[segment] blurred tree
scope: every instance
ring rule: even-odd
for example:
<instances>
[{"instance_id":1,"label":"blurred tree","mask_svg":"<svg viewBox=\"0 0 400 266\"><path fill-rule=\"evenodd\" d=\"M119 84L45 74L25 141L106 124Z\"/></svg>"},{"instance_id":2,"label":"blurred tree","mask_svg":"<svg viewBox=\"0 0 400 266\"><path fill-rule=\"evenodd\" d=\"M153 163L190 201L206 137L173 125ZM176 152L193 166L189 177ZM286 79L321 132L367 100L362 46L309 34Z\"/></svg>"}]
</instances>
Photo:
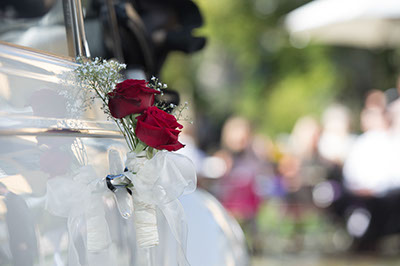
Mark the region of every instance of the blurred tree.
<instances>
[{"instance_id":1,"label":"blurred tree","mask_svg":"<svg viewBox=\"0 0 400 266\"><path fill-rule=\"evenodd\" d=\"M304 44L290 38L283 27L283 18L287 13L309 1L301 0L196 0L205 18L205 25L199 32L208 38L208 43L204 50L190 58L180 54L174 54L168 60L163 72L163 79L171 86L192 97L199 116L198 127L207 128L207 132L198 136L206 135L208 141L203 142L213 146L218 142L218 129L226 117L234 113L247 117L253 121L257 130L267 134L276 134L282 132L289 132L297 118L310 113L317 115L332 101L339 99L355 107L360 106L366 91L371 88L387 88L393 86L396 70L393 66L396 60L388 60L395 53L384 51L370 51L346 48L335 48ZM204 125L202 121L211 121L212 125Z\"/></svg>"}]
</instances>

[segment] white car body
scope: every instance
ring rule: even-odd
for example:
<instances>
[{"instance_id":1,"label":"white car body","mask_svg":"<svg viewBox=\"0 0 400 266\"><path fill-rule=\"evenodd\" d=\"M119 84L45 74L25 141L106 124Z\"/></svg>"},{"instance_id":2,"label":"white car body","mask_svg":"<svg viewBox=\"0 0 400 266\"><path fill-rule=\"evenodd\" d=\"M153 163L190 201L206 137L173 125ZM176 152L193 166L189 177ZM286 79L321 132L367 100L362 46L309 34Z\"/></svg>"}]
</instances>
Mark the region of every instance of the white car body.
<instances>
[{"instance_id":1,"label":"white car body","mask_svg":"<svg viewBox=\"0 0 400 266\"><path fill-rule=\"evenodd\" d=\"M16 218L29 222L34 230L34 239L22 230L9 230L16 222L10 221L10 208L7 194L0 197L0 265L13 265L12 256L17 254L12 239L22 239L20 243L36 241L36 247L21 244L21 257L32 251L33 265L68 265L68 235L67 218L54 215L46 210L46 194L48 181L54 178L73 178L82 166L91 166L99 178L109 175L108 162L108 150L117 149L123 154L128 151L123 139L116 126L106 118L100 109L95 106L86 110L81 109L83 99L82 92L73 79L73 73L76 63L70 58L4 42L0 42L0 181L10 191L25 202L28 208L25 214L18 213ZM189 231L187 257L192 266L248 266L248 257L243 233L235 220L231 218L214 197L202 190L198 190L194 193L181 198L186 213ZM122 218L118 212L113 197L109 195L101 198L112 241L104 258L110 261L109 265L144 265L145 258L141 258L141 253L136 246L133 222ZM176 249L170 240L171 236L164 221L159 222L160 235L165 235L166 240L157 248L155 265L160 266L176 265ZM78 254L83 266L90 256L83 246Z\"/></svg>"}]
</instances>

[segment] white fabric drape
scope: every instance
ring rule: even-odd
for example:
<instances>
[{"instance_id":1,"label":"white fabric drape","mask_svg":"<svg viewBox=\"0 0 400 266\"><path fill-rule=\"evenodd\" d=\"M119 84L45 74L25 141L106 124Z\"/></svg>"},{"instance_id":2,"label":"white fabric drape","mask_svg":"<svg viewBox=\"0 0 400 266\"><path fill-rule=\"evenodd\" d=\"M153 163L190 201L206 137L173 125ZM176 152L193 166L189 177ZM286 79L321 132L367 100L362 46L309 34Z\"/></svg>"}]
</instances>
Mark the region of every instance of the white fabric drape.
<instances>
[{"instance_id":1,"label":"white fabric drape","mask_svg":"<svg viewBox=\"0 0 400 266\"><path fill-rule=\"evenodd\" d=\"M133 212L136 230L136 238L139 248L144 248L151 252L151 248L159 244L157 221L157 207L164 216L177 243L178 251L178 266L189 266L186 256L187 226L183 208L178 199L181 195L193 192L196 187L196 174L194 165L188 158L180 154L163 151L158 151L152 159L147 159L144 153L128 153L126 164L128 171L124 172L124 168L118 151L110 149L109 156L110 173L113 175L122 174L133 183L132 198L124 186L119 186L114 195L121 215L127 220ZM107 258L106 253L111 242L102 199L104 193L111 193L107 187L103 178L98 177L91 166L82 166L73 177L58 177L50 179L47 184L46 210L55 215L68 218L69 250L69 256L68 261L70 266L81 266L80 257L82 250L78 250L75 244L78 240L85 242L88 253L89 265L104 266L115 265L106 259L95 259L99 258Z\"/></svg>"},{"instance_id":2,"label":"white fabric drape","mask_svg":"<svg viewBox=\"0 0 400 266\"><path fill-rule=\"evenodd\" d=\"M76 243L83 242L88 252L88 264L91 266L110 266L108 260L96 260L98 256L103 257L103 253L106 253L111 242L110 238L108 225L105 216L102 197L106 190L103 180L98 178L92 167L88 166L82 166L79 170L72 178L64 177L57 177L50 179L47 183L47 191L45 208L51 213L57 216L68 218L69 253L68 260L69 265L74 266L81 266L80 257L84 257L85 250L80 250L76 247ZM83 232L86 232L86 237L83 237Z\"/></svg>"},{"instance_id":3,"label":"white fabric drape","mask_svg":"<svg viewBox=\"0 0 400 266\"><path fill-rule=\"evenodd\" d=\"M135 203L146 204L149 206L157 206L161 211L165 217L173 235L178 244L178 260L179 266L185 266L189 264L186 258L187 225L183 208L181 204L178 200L179 196L193 192L196 187L196 174L194 165L188 158L183 155L164 151L159 151L151 160L144 160L141 154L137 155L130 153L126 164L129 170L133 169L137 171L135 175L132 171L124 173L132 182L134 186L134 193ZM155 210L151 215L149 211L142 215L135 212L135 219L140 221L136 226L138 244L142 247L152 247L158 243L158 232L150 229L156 216ZM145 228L150 231L141 235L137 234ZM135 206L135 209L140 209L140 206Z\"/></svg>"}]
</instances>

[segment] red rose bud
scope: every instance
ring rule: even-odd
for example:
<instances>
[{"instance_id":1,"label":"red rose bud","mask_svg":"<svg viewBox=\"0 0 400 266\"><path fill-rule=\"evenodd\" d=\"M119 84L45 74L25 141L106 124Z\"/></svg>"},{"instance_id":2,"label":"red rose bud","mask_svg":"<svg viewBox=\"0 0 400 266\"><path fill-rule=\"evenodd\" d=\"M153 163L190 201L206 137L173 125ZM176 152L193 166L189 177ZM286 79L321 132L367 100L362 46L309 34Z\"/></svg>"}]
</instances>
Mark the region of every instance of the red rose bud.
<instances>
[{"instance_id":1,"label":"red rose bud","mask_svg":"<svg viewBox=\"0 0 400 266\"><path fill-rule=\"evenodd\" d=\"M153 105L154 101L154 94L161 93L154 89L147 87L147 82L144 80L128 79L116 85L116 89L109 93L108 94L109 97L108 106L112 116L116 118L122 118L128 115L141 113L149 107Z\"/></svg>"},{"instance_id":2,"label":"red rose bud","mask_svg":"<svg viewBox=\"0 0 400 266\"><path fill-rule=\"evenodd\" d=\"M176 129L178 128L180 129L184 127L177 122L176 118L172 115L166 112L161 110L154 106L147 109L143 114L137 117L137 124L135 129L135 133L138 138L143 142L149 146L154 148L160 150L164 149L170 151L175 151L180 149L184 147L184 145L178 141L178 136L181 131Z\"/></svg>"}]
</instances>

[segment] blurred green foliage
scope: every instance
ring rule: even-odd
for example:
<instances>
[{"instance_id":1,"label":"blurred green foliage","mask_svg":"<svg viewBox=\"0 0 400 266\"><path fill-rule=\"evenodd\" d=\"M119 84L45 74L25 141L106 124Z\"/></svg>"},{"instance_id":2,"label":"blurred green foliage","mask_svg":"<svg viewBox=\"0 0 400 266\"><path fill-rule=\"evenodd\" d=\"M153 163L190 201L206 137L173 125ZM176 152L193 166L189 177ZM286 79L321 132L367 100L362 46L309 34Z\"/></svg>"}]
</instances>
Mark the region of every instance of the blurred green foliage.
<instances>
[{"instance_id":1,"label":"blurred green foliage","mask_svg":"<svg viewBox=\"0 0 400 266\"><path fill-rule=\"evenodd\" d=\"M198 114L214 120L220 126L225 118L233 114L241 115L251 119L259 132L274 135L281 132L290 132L297 118L309 114L319 115L328 104L338 99L352 106L360 107L366 90L379 86L390 86L397 69L386 67L394 64L387 61L394 55L390 52L382 56L383 51L374 52L343 48L311 45L307 46L290 39L283 26L284 15L309 1L303 0L196 0L204 17L205 25L195 33L200 36L206 36L208 40L206 48L194 55L188 56L177 53L169 57L163 71L163 80L172 87L192 97ZM379 77L374 76L375 71Z\"/></svg>"}]
</instances>

